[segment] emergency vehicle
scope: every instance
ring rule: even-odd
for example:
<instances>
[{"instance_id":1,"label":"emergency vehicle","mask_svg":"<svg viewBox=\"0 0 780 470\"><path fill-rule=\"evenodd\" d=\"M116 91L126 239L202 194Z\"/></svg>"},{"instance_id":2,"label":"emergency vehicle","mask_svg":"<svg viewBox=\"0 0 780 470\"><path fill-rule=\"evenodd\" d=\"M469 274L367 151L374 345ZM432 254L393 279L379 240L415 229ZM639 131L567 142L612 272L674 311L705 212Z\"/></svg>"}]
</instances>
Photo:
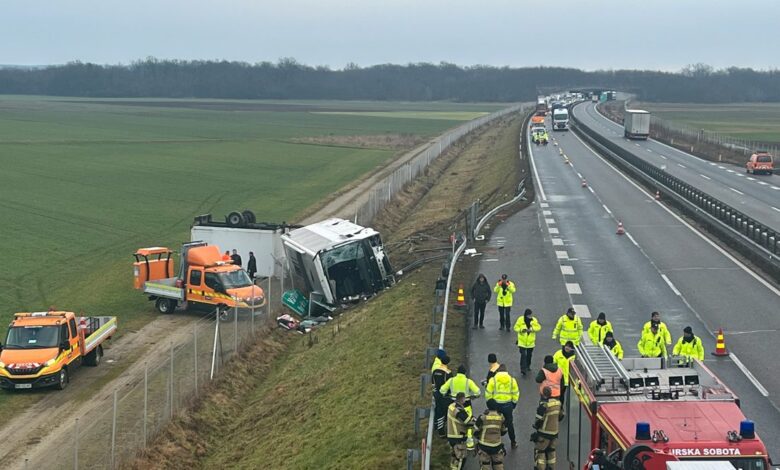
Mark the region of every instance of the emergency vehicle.
<instances>
[{"instance_id":1,"label":"emergency vehicle","mask_svg":"<svg viewBox=\"0 0 780 470\"><path fill-rule=\"evenodd\" d=\"M738 470L769 470L770 466L766 448L754 427L754 423L746 418L740 409L739 398L728 388L702 363L697 361L681 367L668 367L679 362L675 359L626 357L621 361L602 346L583 344L576 347L576 359L571 363L567 407L568 422L561 431L568 460L579 468L600 468L587 461L592 449L599 449L613 465L622 462L628 451L639 447L682 461L728 461Z\"/></svg>"}]
</instances>

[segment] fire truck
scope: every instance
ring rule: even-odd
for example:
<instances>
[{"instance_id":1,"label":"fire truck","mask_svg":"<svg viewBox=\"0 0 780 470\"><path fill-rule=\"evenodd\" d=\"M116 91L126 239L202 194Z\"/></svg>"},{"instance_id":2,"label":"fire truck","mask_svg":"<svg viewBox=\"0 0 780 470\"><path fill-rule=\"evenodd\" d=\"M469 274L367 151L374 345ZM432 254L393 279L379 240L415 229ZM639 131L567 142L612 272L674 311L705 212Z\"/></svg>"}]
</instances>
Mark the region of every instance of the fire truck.
<instances>
[{"instance_id":1,"label":"fire truck","mask_svg":"<svg viewBox=\"0 0 780 470\"><path fill-rule=\"evenodd\" d=\"M576 348L576 357L572 363L566 409L568 421L562 428L558 449L564 451L568 461L577 468L606 470L613 469L647 469L664 468L668 461L728 462L739 470L767 470L771 468L766 448L755 429L754 423L746 418L740 409L739 398L727 387L702 362L694 361L678 367L679 359L626 357L621 361L602 346L583 343ZM642 460L648 464L637 465Z\"/></svg>"}]
</instances>

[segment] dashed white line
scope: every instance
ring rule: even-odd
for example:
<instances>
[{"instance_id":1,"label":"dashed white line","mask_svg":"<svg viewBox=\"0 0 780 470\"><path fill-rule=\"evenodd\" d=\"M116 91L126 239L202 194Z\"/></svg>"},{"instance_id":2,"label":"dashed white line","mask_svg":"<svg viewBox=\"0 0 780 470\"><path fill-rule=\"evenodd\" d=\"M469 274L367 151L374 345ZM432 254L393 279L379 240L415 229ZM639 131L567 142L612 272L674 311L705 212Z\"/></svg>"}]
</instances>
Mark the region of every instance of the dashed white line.
<instances>
[{"instance_id":1,"label":"dashed white line","mask_svg":"<svg viewBox=\"0 0 780 470\"><path fill-rule=\"evenodd\" d=\"M725 169L723 170L727 169L723 166L718 166L719 169Z\"/></svg>"},{"instance_id":2,"label":"dashed white line","mask_svg":"<svg viewBox=\"0 0 780 470\"><path fill-rule=\"evenodd\" d=\"M700 175L701 177L707 180L711 180L711 178L705 175L701 174Z\"/></svg>"},{"instance_id":3,"label":"dashed white line","mask_svg":"<svg viewBox=\"0 0 780 470\"><path fill-rule=\"evenodd\" d=\"M780 187L774 186L774 185L770 187L774 190L780 190Z\"/></svg>"},{"instance_id":4,"label":"dashed white line","mask_svg":"<svg viewBox=\"0 0 780 470\"><path fill-rule=\"evenodd\" d=\"M540 197L542 202L546 202L547 200L536 166L532 149L530 145L528 148L530 159L532 169L534 178L536 181L536 189L538 189ZM529 136L530 138L530 131Z\"/></svg>"},{"instance_id":5,"label":"dashed white line","mask_svg":"<svg viewBox=\"0 0 780 470\"><path fill-rule=\"evenodd\" d=\"M587 189L592 193L595 194L594 190L589 185Z\"/></svg>"},{"instance_id":6,"label":"dashed white line","mask_svg":"<svg viewBox=\"0 0 780 470\"><path fill-rule=\"evenodd\" d=\"M681 295L680 291L676 288L669 278L664 274L660 275L668 285L675 295L680 296L682 296Z\"/></svg>"},{"instance_id":7,"label":"dashed white line","mask_svg":"<svg viewBox=\"0 0 780 470\"><path fill-rule=\"evenodd\" d=\"M738 194L743 195L744 195L744 193L734 188L729 187L730 190Z\"/></svg>"},{"instance_id":8,"label":"dashed white line","mask_svg":"<svg viewBox=\"0 0 780 470\"><path fill-rule=\"evenodd\" d=\"M652 153L653 152L652 149L648 148L646 150L647 152L651 152Z\"/></svg>"},{"instance_id":9,"label":"dashed white line","mask_svg":"<svg viewBox=\"0 0 780 470\"><path fill-rule=\"evenodd\" d=\"M682 168L687 168L687 167L683 165L678 163L677 166L681 167Z\"/></svg>"},{"instance_id":10,"label":"dashed white line","mask_svg":"<svg viewBox=\"0 0 780 470\"><path fill-rule=\"evenodd\" d=\"M582 294L581 286L577 283L566 283L566 288L568 293L574 295L578 295Z\"/></svg>"},{"instance_id":11,"label":"dashed white line","mask_svg":"<svg viewBox=\"0 0 780 470\"><path fill-rule=\"evenodd\" d=\"M611 210L605 205L602 204L602 206L605 210L607 213L612 214Z\"/></svg>"},{"instance_id":12,"label":"dashed white line","mask_svg":"<svg viewBox=\"0 0 780 470\"><path fill-rule=\"evenodd\" d=\"M553 238L551 239L553 247L554 246L563 246L564 244L563 240L560 238Z\"/></svg>"},{"instance_id":13,"label":"dashed white line","mask_svg":"<svg viewBox=\"0 0 780 470\"><path fill-rule=\"evenodd\" d=\"M764 185L764 186L768 185L768 183L761 181L759 181L758 184L760 185Z\"/></svg>"},{"instance_id":14,"label":"dashed white line","mask_svg":"<svg viewBox=\"0 0 780 470\"><path fill-rule=\"evenodd\" d=\"M556 224L555 219L551 218L545 218L545 223L549 225L550 224Z\"/></svg>"},{"instance_id":15,"label":"dashed white line","mask_svg":"<svg viewBox=\"0 0 780 470\"><path fill-rule=\"evenodd\" d=\"M756 181L756 179L751 177L747 177L747 180L754 181Z\"/></svg>"},{"instance_id":16,"label":"dashed white line","mask_svg":"<svg viewBox=\"0 0 780 470\"><path fill-rule=\"evenodd\" d=\"M758 380L744 365L737 357L735 354L731 353L730 357L737 366L758 390L764 397L768 397L769 393L766 389Z\"/></svg>"},{"instance_id":17,"label":"dashed white line","mask_svg":"<svg viewBox=\"0 0 780 470\"><path fill-rule=\"evenodd\" d=\"M584 304L573 304L572 306L574 309L577 315L581 318L591 318L592 316L588 306Z\"/></svg>"},{"instance_id":18,"label":"dashed white line","mask_svg":"<svg viewBox=\"0 0 780 470\"><path fill-rule=\"evenodd\" d=\"M567 251L557 251L556 249L555 254L556 252L556 258L560 260L561 259L569 259Z\"/></svg>"},{"instance_id":19,"label":"dashed white line","mask_svg":"<svg viewBox=\"0 0 780 470\"><path fill-rule=\"evenodd\" d=\"M667 160L667 157L663 155L660 155L658 156L665 160Z\"/></svg>"},{"instance_id":20,"label":"dashed white line","mask_svg":"<svg viewBox=\"0 0 780 470\"><path fill-rule=\"evenodd\" d=\"M544 216L548 216L552 215L552 211L548 210L543 210L543 214Z\"/></svg>"},{"instance_id":21,"label":"dashed white line","mask_svg":"<svg viewBox=\"0 0 780 470\"><path fill-rule=\"evenodd\" d=\"M634 144L638 147L640 147L640 144L636 143Z\"/></svg>"},{"instance_id":22,"label":"dashed white line","mask_svg":"<svg viewBox=\"0 0 780 470\"><path fill-rule=\"evenodd\" d=\"M709 162L709 165L713 166L717 166L717 163L711 162Z\"/></svg>"},{"instance_id":23,"label":"dashed white line","mask_svg":"<svg viewBox=\"0 0 780 470\"><path fill-rule=\"evenodd\" d=\"M559 230L558 229L554 227L549 227L548 230L550 234L559 234Z\"/></svg>"},{"instance_id":24,"label":"dashed white line","mask_svg":"<svg viewBox=\"0 0 780 470\"><path fill-rule=\"evenodd\" d=\"M560 268L562 275L574 275L575 273L573 267L568 265L560 265Z\"/></svg>"},{"instance_id":25,"label":"dashed white line","mask_svg":"<svg viewBox=\"0 0 780 470\"><path fill-rule=\"evenodd\" d=\"M729 169L725 170L730 173L737 173L733 170Z\"/></svg>"},{"instance_id":26,"label":"dashed white line","mask_svg":"<svg viewBox=\"0 0 780 470\"><path fill-rule=\"evenodd\" d=\"M546 208L549 207L549 204L545 202L541 202L543 203L540 203L540 205L542 208Z\"/></svg>"}]
</instances>

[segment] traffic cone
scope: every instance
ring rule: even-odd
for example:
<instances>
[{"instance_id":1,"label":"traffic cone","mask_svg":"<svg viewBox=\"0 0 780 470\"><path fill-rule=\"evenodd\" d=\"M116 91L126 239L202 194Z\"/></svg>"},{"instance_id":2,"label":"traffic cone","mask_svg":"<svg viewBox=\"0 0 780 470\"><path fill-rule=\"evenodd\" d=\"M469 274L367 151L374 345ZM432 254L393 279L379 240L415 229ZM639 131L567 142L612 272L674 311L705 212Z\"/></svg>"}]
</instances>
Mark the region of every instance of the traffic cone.
<instances>
[{"instance_id":1,"label":"traffic cone","mask_svg":"<svg viewBox=\"0 0 780 470\"><path fill-rule=\"evenodd\" d=\"M720 328L717 335L716 340L716 348L712 355L717 356L729 356L728 352L725 345L725 339L722 328Z\"/></svg>"},{"instance_id":2,"label":"traffic cone","mask_svg":"<svg viewBox=\"0 0 780 470\"><path fill-rule=\"evenodd\" d=\"M466 307L464 292L462 283L460 284L458 289L457 294L456 302L454 306L458 308L462 308Z\"/></svg>"},{"instance_id":3,"label":"traffic cone","mask_svg":"<svg viewBox=\"0 0 780 470\"><path fill-rule=\"evenodd\" d=\"M563 155L563 149L560 149L559 147L559 154L562 155Z\"/></svg>"},{"instance_id":4,"label":"traffic cone","mask_svg":"<svg viewBox=\"0 0 780 470\"><path fill-rule=\"evenodd\" d=\"M565 164L569 165L570 163L570 162L567 156L565 154L564 156L564 164Z\"/></svg>"},{"instance_id":5,"label":"traffic cone","mask_svg":"<svg viewBox=\"0 0 780 470\"><path fill-rule=\"evenodd\" d=\"M584 178L582 178L581 183L581 185L583 188L588 186L587 183L586 179Z\"/></svg>"},{"instance_id":6,"label":"traffic cone","mask_svg":"<svg viewBox=\"0 0 780 470\"><path fill-rule=\"evenodd\" d=\"M623 235L625 232L624 227L622 221L619 220L616 233L618 235Z\"/></svg>"},{"instance_id":7,"label":"traffic cone","mask_svg":"<svg viewBox=\"0 0 780 470\"><path fill-rule=\"evenodd\" d=\"M657 190L655 194L655 200L660 200L661 198L660 191Z\"/></svg>"}]
</instances>

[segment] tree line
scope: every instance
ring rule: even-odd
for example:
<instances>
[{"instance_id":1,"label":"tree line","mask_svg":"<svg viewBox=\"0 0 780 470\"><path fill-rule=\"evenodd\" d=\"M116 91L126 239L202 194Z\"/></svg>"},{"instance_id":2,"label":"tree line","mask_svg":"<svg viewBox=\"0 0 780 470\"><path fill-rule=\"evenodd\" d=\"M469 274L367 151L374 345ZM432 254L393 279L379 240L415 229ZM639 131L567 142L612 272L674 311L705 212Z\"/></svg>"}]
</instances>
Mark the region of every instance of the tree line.
<instances>
[{"instance_id":1,"label":"tree line","mask_svg":"<svg viewBox=\"0 0 780 470\"><path fill-rule=\"evenodd\" d=\"M448 63L419 63L403 65L388 64L365 67L350 64L342 69L308 66L290 58L253 64L243 62L163 60L150 58L127 65L102 65L78 62L38 68L0 67L0 94L27 94L88 97L141 97L267 99L309 99L419 101L437 100L471 102L475 101L506 102L534 100L537 95L556 90L586 88L616 89L636 93L643 101L684 102L735 102L780 101L780 70L763 71L736 67L718 70L702 64L690 65L678 73L644 70L608 70L590 71L561 67L531 67L515 68L480 65L464 67Z\"/></svg>"}]
</instances>

